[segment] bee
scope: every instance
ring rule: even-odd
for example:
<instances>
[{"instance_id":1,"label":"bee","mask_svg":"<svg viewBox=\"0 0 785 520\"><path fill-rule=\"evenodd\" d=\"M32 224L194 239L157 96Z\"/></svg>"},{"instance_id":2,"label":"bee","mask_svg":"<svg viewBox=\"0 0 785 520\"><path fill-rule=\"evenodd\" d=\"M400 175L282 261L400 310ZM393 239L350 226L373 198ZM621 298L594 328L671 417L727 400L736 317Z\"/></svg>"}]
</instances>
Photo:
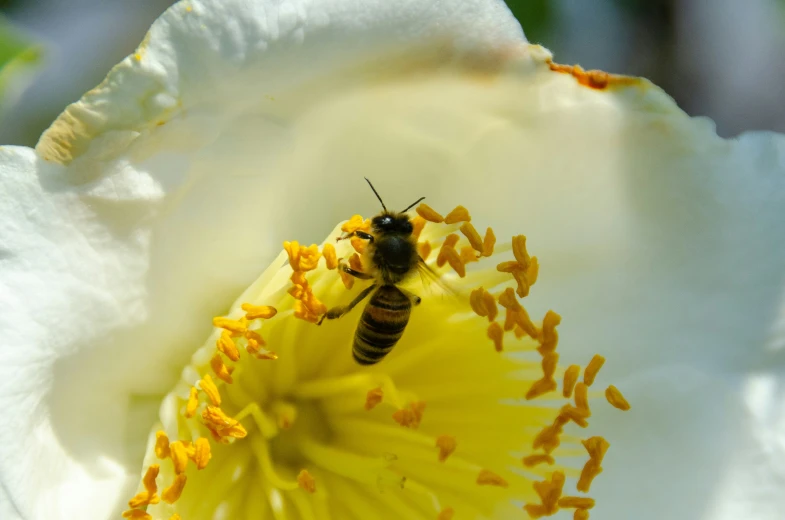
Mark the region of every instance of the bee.
<instances>
[{"instance_id":1,"label":"bee","mask_svg":"<svg viewBox=\"0 0 785 520\"><path fill-rule=\"evenodd\" d=\"M372 365L381 361L393 348L401 338L409 321L412 307L422 302L420 297L397 286L415 272L419 271L434 279L439 278L425 263L417 251L417 239L413 235L413 225L406 212L424 199L422 197L400 212L388 210L372 183L366 178L369 185L382 206L383 211L371 219L371 233L357 230L337 239L343 240L355 237L369 241L363 253L370 272L360 272L341 262L338 267L344 272L361 280L374 280L373 284L366 288L348 305L331 308L320 318L319 325L325 320L341 318L371 294L370 299L364 310L355 332L352 352L354 360L361 365Z\"/></svg>"}]
</instances>

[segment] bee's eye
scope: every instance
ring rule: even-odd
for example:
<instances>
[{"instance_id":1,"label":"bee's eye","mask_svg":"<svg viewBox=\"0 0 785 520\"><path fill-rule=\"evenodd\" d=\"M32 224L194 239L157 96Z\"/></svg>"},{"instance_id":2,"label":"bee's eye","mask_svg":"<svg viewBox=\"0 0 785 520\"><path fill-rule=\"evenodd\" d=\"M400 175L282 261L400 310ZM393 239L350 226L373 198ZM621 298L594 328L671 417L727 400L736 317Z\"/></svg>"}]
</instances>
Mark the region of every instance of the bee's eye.
<instances>
[{"instance_id":1,"label":"bee's eye","mask_svg":"<svg viewBox=\"0 0 785 520\"><path fill-rule=\"evenodd\" d=\"M380 216L373 219L373 226L378 229L383 229L388 228L393 224L393 219L389 216Z\"/></svg>"},{"instance_id":2,"label":"bee's eye","mask_svg":"<svg viewBox=\"0 0 785 520\"><path fill-rule=\"evenodd\" d=\"M413 231L413 227L412 223L408 220L406 220L402 223L401 228L401 230L405 233L412 233Z\"/></svg>"}]
</instances>

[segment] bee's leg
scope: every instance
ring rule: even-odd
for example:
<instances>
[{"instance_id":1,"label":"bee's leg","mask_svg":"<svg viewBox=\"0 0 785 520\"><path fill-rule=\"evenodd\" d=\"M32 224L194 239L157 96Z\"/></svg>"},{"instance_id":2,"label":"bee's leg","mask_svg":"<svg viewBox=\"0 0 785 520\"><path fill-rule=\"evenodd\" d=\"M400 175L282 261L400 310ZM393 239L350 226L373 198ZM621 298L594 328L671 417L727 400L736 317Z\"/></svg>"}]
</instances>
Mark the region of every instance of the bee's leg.
<instances>
[{"instance_id":1,"label":"bee's leg","mask_svg":"<svg viewBox=\"0 0 785 520\"><path fill-rule=\"evenodd\" d=\"M344 272L359 279L365 280L372 279L373 276L353 269L345 264L345 263L342 259L339 263L339 268Z\"/></svg>"},{"instance_id":2,"label":"bee's leg","mask_svg":"<svg viewBox=\"0 0 785 520\"><path fill-rule=\"evenodd\" d=\"M372 243L374 241L374 237L370 234L362 231L357 230L347 234L343 236L337 238L337 241L348 239L352 238L352 237L356 236L362 239L367 240Z\"/></svg>"},{"instance_id":3,"label":"bee's leg","mask_svg":"<svg viewBox=\"0 0 785 520\"><path fill-rule=\"evenodd\" d=\"M415 294L399 287L397 288L406 296L410 299L410 300L415 306L420 304L421 302L421 298Z\"/></svg>"},{"instance_id":4,"label":"bee's leg","mask_svg":"<svg viewBox=\"0 0 785 520\"><path fill-rule=\"evenodd\" d=\"M337 306L330 309L321 317L317 325L320 325L324 319L336 319L341 317L350 311L365 298L376 288L376 284L373 284L365 289L351 302L347 305L343 306Z\"/></svg>"}]
</instances>

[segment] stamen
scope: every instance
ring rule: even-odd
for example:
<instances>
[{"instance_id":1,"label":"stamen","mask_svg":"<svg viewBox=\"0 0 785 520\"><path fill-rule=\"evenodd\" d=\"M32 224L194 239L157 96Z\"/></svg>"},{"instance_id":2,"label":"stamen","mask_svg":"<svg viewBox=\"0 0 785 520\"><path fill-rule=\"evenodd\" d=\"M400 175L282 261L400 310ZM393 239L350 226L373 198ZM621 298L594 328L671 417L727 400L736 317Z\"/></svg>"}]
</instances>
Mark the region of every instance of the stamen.
<instances>
[{"instance_id":1,"label":"stamen","mask_svg":"<svg viewBox=\"0 0 785 520\"><path fill-rule=\"evenodd\" d=\"M588 399L588 386L584 383L577 383L575 390L575 404L577 408L584 410L590 415L590 411Z\"/></svg>"},{"instance_id":2,"label":"stamen","mask_svg":"<svg viewBox=\"0 0 785 520\"><path fill-rule=\"evenodd\" d=\"M232 338L231 332L227 330L224 330L216 343L216 348L234 362L239 361L240 355L236 345ZM247 334L250 331L246 331Z\"/></svg>"},{"instance_id":3,"label":"stamen","mask_svg":"<svg viewBox=\"0 0 785 520\"><path fill-rule=\"evenodd\" d=\"M378 387L368 391L366 398L365 407L364 405L365 410L369 411L382 402L384 393L382 387Z\"/></svg>"},{"instance_id":4,"label":"stamen","mask_svg":"<svg viewBox=\"0 0 785 520\"><path fill-rule=\"evenodd\" d=\"M556 370L558 363L559 358L559 354L552 352L548 352L544 354L541 364L545 380L546 379L552 380Z\"/></svg>"},{"instance_id":5,"label":"stamen","mask_svg":"<svg viewBox=\"0 0 785 520\"><path fill-rule=\"evenodd\" d=\"M548 454L549 454L560 445L560 436L563 430L563 427L569 420L559 414L550 426L545 427L535 438L533 442L533 449L535 450L541 448Z\"/></svg>"},{"instance_id":6,"label":"stamen","mask_svg":"<svg viewBox=\"0 0 785 520\"><path fill-rule=\"evenodd\" d=\"M415 239L418 239L427 221L418 215L411 220L413 226L413 230L412 234Z\"/></svg>"},{"instance_id":7,"label":"stamen","mask_svg":"<svg viewBox=\"0 0 785 520\"><path fill-rule=\"evenodd\" d=\"M454 509L451 507L447 507L441 511L437 516L437 520L452 520L452 519L454 515Z\"/></svg>"},{"instance_id":8,"label":"stamen","mask_svg":"<svg viewBox=\"0 0 785 520\"><path fill-rule=\"evenodd\" d=\"M438 461L445 462L448 457L456 450L457 446L457 442L454 436L448 435L440 435L436 440L436 445L439 449Z\"/></svg>"},{"instance_id":9,"label":"stamen","mask_svg":"<svg viewBox=\"0 0 785 520\"><path fill-rule=\"evenodd\" d=\"M569 419L582 428L586 428L588 426L588 422L586 420L589 416L588 410L584 410L570 405L564 405L560 411L560 416Z\"/></svg>"},{"instance_id":10,"label":"stamen","mask_svg":"<svg viewBox=\"0 0 785 520\"><path fill-rule=\"evenodd\" d=\"M466 264L479 261L479 257L476 251L470 246L463 246L460 251L459 256L463 264Z\"/></svg>"},{"instance_id":11,"label":"stamen","mask_svg":"<svg viewBox=\"0 0 785 520\"><path fill-rule=\"evenodd\" d=\"M349 259L349 264L351 268L357 271L361 271L362 273L363 269L362 260L359 254L355 253Z\"/></svg>"},{"instance_id":12,"label":"stamen","mask_svg":"<svg viewBox=\"0 0 785 520\"><path fill-rule=\"evenodd\" d=\"M492 322L489 326L487 332L488 337L494 342L494 347L497 352L502 352L503 348L503 336L504 332L501 326L498 322Z\"/></svg>"},{"instance_id":13,"label":"stamen","mask_svg":"<svg viewBox=\"0 0 785 520\"><path fill-rule=\"evenodd\" d=\"M417 214L425 220L429 222L440 223L444 221L444 217L434 210L431 207L424 203L422 203L417 206L416 210Z\"/></svg>"},{"instance_id":14,"label":"stamen","mask_svg":"<svg viewBox=\"0 0 785 520\"><path fill-rule=\"evenodd\" d=\"M145 507L148 505L159 503L160 499L157 494L157 486L155 480L157 478L159 471L159 464L152 464L147 470L142 480L145 490L136 494L128 503L130 508L136 508Z\"/></svg>"},{"instance_id":15,"label":"stamen","mask_svg":"<svg viewBox=\"0 0 785 520\"><path fill-rule=\"evenodd\" d=\"M211 450L209 441L203 437L199 437L194 443L194 452L191 458L196 465L198 470L201 470L205 468L211 458Z\"/></svg>"},{"instance_id":16,"label":"stamen","mask_svg":"<svg viewBox=\"0 0 785 520\"><path fill-rule=\"evenodd\" d=\"M555 380L546 378L543 378L533 383L529 390L527 392L525 396L525 400L531 400L546 394L553 391L557 389L557 384Z\"/></svg>"},{"instance_id":17,"label":"stamen","mask_svg":"<svg viewBox=\"0 0 785 520\"><path fill-rule=\"evenodd\" d=\"M466 274L465 266L460 256L457 251L453 248L443 248L442 250L444 253L445 259L461 278L464 278Z\"/></svg>"},{"instance_id":18,"label":"stamen","mask_svg":"<svg viewBox=\"0 0 785 520\"><path fill-rule=\"evenodd\" d=\"M579 491L584 493L589 492L591 484L594 478L602 472L602 467L595 460L591 459L583 466L576 488Z\"/></svg>"},{"instance_id":19,"label":"stamen","mask_svg":"<svg viewBox=\"0 0 785 520\"><path fill-rule=\"evenodd\" d=\"M589 514L587 510L583 509L577 509L574 514L573 519L574 520L588 520L589 518Z\"/></svg>"},{"instance_id":20,"label":"stamen","mask_svg":"<svg viewBox=\"0 0 785 520\"><path fill-rule=\"evenodd\" d=\"M506 488L510 485L505 479L498 475L488 470L482 469L478 475L476 483L479 485L491 485Z\"/></svg>"},{"instance_id":21,"label":"stamen","mask_svg":"<svg viewBox=\"0 0 785 520\"><path fill-rule=\"evenodd\" d=\"M178 474L171 485L163 490L162 495L162 499L171 505L179 499L185 486L187 479L186 474Z\"/></svg>"},{"instance_id":22,"label":"stamen","mask_svg":"<svg viewBox=\"0 0 785 520\"><path fill-rule=\"evenodd\" d=\"M538 332L525 309L521 305L518 301L512 288L508 287L498 298L499 304L506 308L507 312L504 329L507 330L512 330L515 325L520 326L523 331L532 338L538 338Z\"/></svg>"},{"instance_id":23,"label":"stamen","mask_svg":"<svg viewBox=\"0 0 785 520\"><path fill-rule=\"evenodd\" d=\"M483 241L483 249L482 256L489 257L493 255L494 247L496 242L496 238L492 228L488 227L485 234Z\"/></svg>"},{"instance_id":24,"label":"stamen","mask_svg":"<svg viewBox=\"0 0 785 520\"><path fill-rule=\"evenodd\" d=\"M157 458L162 460L168 458L170 454L169 445L169 440L167 436L164 431L160 430L156 432L156 441L154 449Z\"/></svg>"},{"instance_id":25,"label":"stamen","mask_svg":"<svg viewBox=\"0 0 785 520\"><path fill-rule=\"evenodd\" d=\"M310 271L316 268L321 255L316 244L307 247L303 247L296 241L288 242L287 240L283 245L288 255L290 265L293 271L303 272Z\"/></svg>"},{"instance_id":26,"label":"stamen","mask_svg":"<svg viewBox=\"0 0 785 520\"><path fill-rule=\"evenodd\" d=\"M350 243L357 253L362 254L366 248L367 242L359 237L355 236L350 239Z\"/></svg>"},{"instance_id":27,"label":"stamen","mask_svg":"<svg viewBox=\"0 0 785 520\"><path fill-rule=\"evenodd\" d=\"M206 426L223 437L244 438L247 434L245 428L235 419L229 417L219 408L215 406L207 406L202 413L202 418L204 419Z\"/></svg>"},{"instance_id":28,"label":"stamen","mask_svg":"<svg viewBox=\"0 0 785 520\"><path fill-rule=\"evenodd\" d=\"M297 477L297 482L300 488L312 494L316 492L316 485L314 477L305 469L300 471Z\"/></svg>"},{"instance_id":29,"label":"stamen","mask_svg":"<svg viewBox=\"0 0 785 520\"><path fill-rule=\"evenodd\" d=\"M469 222L465 222L459 229L464 235L468 239L471 246L477 252L482 254L484 250L483 240L473 225Z\"/></svg>"},{"instance_id":30,"label":"stamen","mask_svg":"<svg viewBox=\"0 0 785 520\"><path fill-rule=\"evenodd\" d=\"M233 368L225 365L219 353L216 353L211 359L210 363L212 369L218 378L229 384L233 382L231 375Z\"/></svg>"},{"instance_id":31,"label":"stamen","mask_svg":"<svg viewBox=\"0 0 785 520\"><path fill-rule=\"evenodd\" d=\"M350 219L341 226L341 231L348 234L358 230L365 231L370 231L370 219L365 219L360 215L353 215Z\"/></svg>"},{"instance_id":32,"label":"stamen","mask_svg":"<svg viewBox=\"0 0 785 520\"><path fill-rule=\"evenodd\" d=\"M237 334L243 334L247 329L247 323L245 319L237 320L232 319L224 317L213 317L213 326L217 328L221 328Z\"/></svg>"},{"instance_id":33,"label":"stamen","mask_svg":"<svg viewBox=\"0 0 785 520\"><path fill-rule=\"evenodd\" d=\"M187 467L188 460L188 456L186 448L183 442L178 440L169 444L170 456L172 460L174 468L176 474L184 473Z\"/></svg>"},{"instance_id":34,"label":"stamen","mask_svg":"<svg viewBox=\"0 0 785 520\"><path fill-rule=\"evenodd\" d=\"M533 486L535 491L541 499L541 505L543 509L537 508L535 504L531 509L538 512L545 510L540 516L547 515L552 515L558 511L558 501L561 495L565 481L564 473L560 471L556 471L551 474L550 479L546 479L542 481L534 481ZM533 516L529 510L531 505L527 504L524 508L529 514Z\"/></svg>"},{"instance_id":35,"label":"stamen","mask_svg":"<svg viewBox=\"0 0 785 520\"><path fill-rule=\"evenodd\" d=\"M445 238L440 249L436 262L438 267L442 267L447 262L446 251L451 249L454 250L454 246L456 245L460 238L458 234L452 233Z\"/></svg>"},{"instance_id":36,"label":"stamen","mask_svg":"<svg viewBox=\"0 0 785 520\"><path fill-rule=\"evenodd\" d=\"M332 244L326 243L322 249L322 254L325 260L326 266L328 270L334 270L338 265L338 260L335 248Z\"/></svg>"},{"instance_id":37,"label":"stamen","mask_svg":"<svg viewBox=\"0 0 785 520\"><path fill-rule=\"evenodd\" d=\"M541 334L541 344L538 350L541 353L555 350L558 344L558 339L559 337L556 328L561 322L561 316L557 313L551 310L549 310L543 319L543 322Z\"/></svg>"},{"instance_id":38,"label":"stamen","mask_svg":"<svg viewBox=\"0 0 785 520\"><path fill-rule=\"evenodd\" d=\"M512 244L513 254L519 264L526 268L529 266L531 259L526 249L526 237L523 235L517 235L512 238Z\"/></svg>"},{"instance_id":39,"label":"stamen","mask_svg":"<svg viewBox=\"0 0 785 520\"><path fill-rule=\"evenodd\" d=\"M422 401L409 402L408 408L401 409L394 412L392 416L395 421L402 426L409 428L416 429L418 428L422 419L423 413L426 406L426 403Z\"/></svg>"},{"instance_id":40,"label":"stamen","mask_svg":"<svg viewBox=\"0 0 785 520\"><path fill-rule=\"evenodd\" d=\"M452 224L460 222L468 222L472 219L467 209L463 206L459 205L451 211L448 215L444 217L444 223L448 224Z\"/></svg>"},{"instance_id":41,"label":"stamen","mask_svg":"<svg viewBox=\"0 0 785 520\"><path fill-rule=\"evenodd\" d=\"M606 389L605 393L607 401L613 406L621 410L626 411L630 409L630 405L618 389L615 386L611 385Z\"/></svg>"},{"instance_id":42,"label":"stamen","mask_svg":"<svg viewBox=\"0 0 785 520\"><path fill-rule=\"evenodd\" d=\"M551 465L555 464L555 459L551 456L547 454L535 454L524 457L522 461L526 467L533 467L539 464L544 463Z\"/></svg>"},{"instance_id":43,"label":"stamen","mask_svg":"<svg viewBox=\"0 0 785 520\"><path fill-rule=\"evenodd\" d=\"M122 513L122 517L131 520L152 520L152 516L148 514L143 510L139 509L132 509L126 511Z\"/></svg>"},{"instance_id":44,"label":"stamen","mask_svg":"<svg viewBox=\"0 0 785 520\"><path fill-rule=\"evenodd\" d=\"M204 391L212 403L212 404L216 406L220 406L221 402L221 397L218 388L209 374L205 374L203 378L199 383L200 388Z\"/></svg>"},{"instance_id":45,"label":"stamen","mask_svg":"<svg viewBox=\"0 0 785 520\"><path fill-rule=\"evenodd\" d=\"M427 241L422 241L424 242L419 242L417 246L419 255L423 260L427 260L432 250L432 245Z\"/></svg>"},{"instance_id":46,"label":"stamen","mask_svg":"<svg viewBox=\"0 0 785 520\"><path fill-rule=\"evenodd\" d=\"M587 497L577 497L567 496L559 499L558 505L563 508L568 508L589 509L593 508L595 504L595 500L591 498Z\"/></svg>"},{"instance_id":47,"label":"stamen","mask_svg":"<svg viewBox=\"0 0 785 520\"><path fill-rule=\"evenodd\" d=\"M576 365L571 365L565 372L564 376L563 391L563 397L570 398L580 373L580 366Z\"/></svg>"},{"instance_id":48,"label":"stamen","mask_svg":"<svg viewBox=\"0 0 785 520\"><path fill-rule=\"evenodd\" d=\"M584 383L590 387L593 383L597 374L603 365L605 361L604 357L599 355L595 355L586 367L584 371Z\"/></svg>"},{"instance_id":49,"label":"stamen","mask_svg":"<svg viewBox=\"0 0 785 520\"><path fill-rule=\"evenodd\" d=\"M277 314L277 309L271 306L261 306L253 305L249 303L245 303L241 305L242 310L246 311L246 317L248 320L261 319L269 319L273 317Z\"/></svg>"}]
</instances>

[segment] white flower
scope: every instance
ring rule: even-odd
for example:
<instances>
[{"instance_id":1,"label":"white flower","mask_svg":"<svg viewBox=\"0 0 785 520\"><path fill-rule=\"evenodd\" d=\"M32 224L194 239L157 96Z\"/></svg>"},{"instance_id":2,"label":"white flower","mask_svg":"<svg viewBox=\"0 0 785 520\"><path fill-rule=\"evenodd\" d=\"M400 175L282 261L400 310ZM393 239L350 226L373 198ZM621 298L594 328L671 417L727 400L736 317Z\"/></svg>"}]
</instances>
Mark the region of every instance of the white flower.
<instances>
[{"instance_id":1,"label":"white flower","mask_svg":"<svg viewBox=\"0 0 785 520\"><path fill-rule=\"evenodd\" d=\"M591 421L612 444L592 491L595 519L742 518L761 520L781 518L784 476L781 310L785 251L785 140L777 134L749 134L728 141L717 138L710 122L685 116L664 93L644 80L585 73L551 64L547 50L529 45L501 1L388 2L207 0L177 3L158 20L137 52L111 71L105 82L66 110L33 149L0 147L0 405L7 415L0 428L0 518L108 518L119 513L138 488L149 433L156 428L165 395L187 382L196 383L193 356L211 334L211 317L227 314L231 305L280 253L282 241L321 242L338 222L357 212L367 216L379 211L361 177L370 176L387 201L400 207L423 195L439 210L465 204L481 226L492 225L501 242L523 232L542 269L526 307L534 318L553 308L564 317L559 348L562 365L583 364L597 351L609 358L597 381L619 385L634 407L627 415L605 406L594 407Z\"/></svg>"}]
</instances>

